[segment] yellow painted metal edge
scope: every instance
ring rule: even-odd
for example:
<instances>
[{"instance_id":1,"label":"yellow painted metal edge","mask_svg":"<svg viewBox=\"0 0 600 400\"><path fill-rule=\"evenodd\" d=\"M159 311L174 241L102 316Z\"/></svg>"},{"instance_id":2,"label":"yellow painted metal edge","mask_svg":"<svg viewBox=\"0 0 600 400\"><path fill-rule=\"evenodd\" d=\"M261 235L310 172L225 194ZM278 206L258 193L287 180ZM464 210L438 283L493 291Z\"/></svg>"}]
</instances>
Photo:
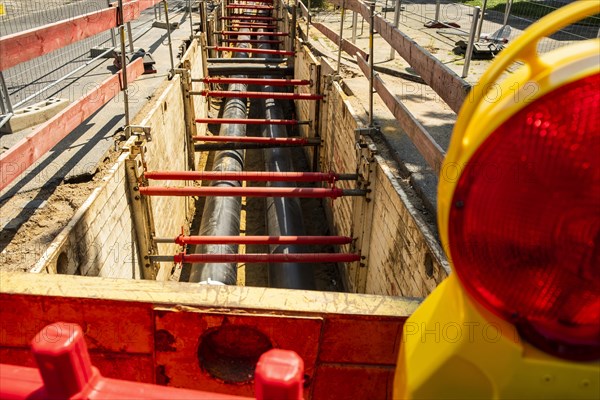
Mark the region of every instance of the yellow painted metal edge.
<instances>
[{"instance_id":1,"label":"yellow painted metal edge","mask_svg":"<svg viewBox=\"0 0 600 400\"><path fill-rule=\"evenodd\" d=\"M513 326L490 312L468 297L456 275L451 275L434 291L405 324L394 388L394 399L425 398L527 399L532 398L559 399L572 398L596 398L600 392L599 362L571 362L551 356L522 341ZM407 393L406 388L410 388L411 393Z\"/></svg>"},{"instance_id":2,"label":"yellow painted metal edge","mask_svg":"<svg viewBox=\"0 0 600 400\"><path fill-rule=\"evenodd\" d=\"M598 72L598 56L600 49L600 39L594 39L575 45L563 47L542 56L537 55L537 47L539 40L583 18L600 13L600 1L576 1L541 19L530 27L497 57L474 87L460 110L440 176L438 190L438 223L442 244L450 260L451 258L448 242L448 217L454 190L460 177L460 173L481 143L503 122L519 108L564 84ZM499 78L509 67L517 61L525 63L522 67L503 81L498 83ZM579 68L577 74L571 67L583 58L596 60L585 68ZM527 93L528 84L535 90L532 96ZM573 74L560 74L561 70L573 71Z\"/></svg>"}]
</instances>

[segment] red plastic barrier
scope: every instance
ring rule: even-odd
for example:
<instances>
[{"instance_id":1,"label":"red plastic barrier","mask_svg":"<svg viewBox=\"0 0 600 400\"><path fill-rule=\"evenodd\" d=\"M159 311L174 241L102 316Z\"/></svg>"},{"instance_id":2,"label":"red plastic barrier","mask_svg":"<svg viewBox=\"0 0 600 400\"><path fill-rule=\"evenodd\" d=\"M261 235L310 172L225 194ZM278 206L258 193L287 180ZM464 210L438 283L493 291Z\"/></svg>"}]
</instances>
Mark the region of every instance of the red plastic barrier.
<instances>
[{"instance_id":1,"label":"red plastic barrier","mask_svg":"<svg viewBox=\"0 0 600 400\"><path fill-rule=\"evenodd\" d=\"M32 342L32 350L39 369L0 364L0 398L4 400L73 399L101 399L106 400L140 399L217 400L241 400L250 398L216 393L174 388L107 378L103 377L91 363L81 328L77 324L58 323L47 326L35 336ZM303 360L293 351L273 349L260 356L255 373L255 386L256 400L302 400L303 377L304 369Z\"/></svg>"}]
</instances>

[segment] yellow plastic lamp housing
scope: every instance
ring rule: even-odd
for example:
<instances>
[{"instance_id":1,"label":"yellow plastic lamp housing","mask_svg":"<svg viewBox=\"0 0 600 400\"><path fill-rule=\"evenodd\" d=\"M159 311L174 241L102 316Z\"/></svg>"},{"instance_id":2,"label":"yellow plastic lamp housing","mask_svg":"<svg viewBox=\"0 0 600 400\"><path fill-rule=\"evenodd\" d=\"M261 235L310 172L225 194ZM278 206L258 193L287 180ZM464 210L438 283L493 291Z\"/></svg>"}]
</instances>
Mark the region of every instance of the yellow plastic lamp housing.
<instances>
[{"instance_id":1,"label":"yellow plastic lamp housing","mask_svg":"<svg viewBox=\"0 0 600 400\"><path fill-rule=\"evenodd\" d=\"M597 360L600 354L600 143L600 40L589 40L539 56L536 51L539 40L572 23L600 12L600 2L580 1L566 6L536 23L499 55L475 87L460 111L440 177L438 197L438 220L442 242L453 266L454 274L431 294L406 324L395 384L395 397L400 398L532 398L597 398L600 392L600 370ZM524 65L500 81L501 77L516 60Z\"/></svg>"}]
</instances>

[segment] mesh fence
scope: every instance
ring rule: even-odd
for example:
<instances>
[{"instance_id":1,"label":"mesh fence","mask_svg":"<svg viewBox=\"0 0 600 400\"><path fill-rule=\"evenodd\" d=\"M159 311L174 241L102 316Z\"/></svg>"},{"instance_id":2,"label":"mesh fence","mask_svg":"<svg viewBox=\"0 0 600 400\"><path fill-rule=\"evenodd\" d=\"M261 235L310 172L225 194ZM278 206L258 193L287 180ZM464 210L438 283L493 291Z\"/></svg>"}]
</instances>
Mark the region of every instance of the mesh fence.
<instances>
[{"instance_id":1,"label":"mesh fence","mask_svg":"<svg viewBox=\"0 0 600 400\"><path fill-rule=\"evenodd\" d=\"M98 55L115 47L119 48L119 37L108 30L24 63L18 65L2 72L12 107L15 110L52 97L60 93L60 97L74 101L80 91L76 89L79 76L86 71L90 71L104 61ZM9 0L3 1L4 14L0 16L0 36L4 36L56 22L70 19L107 8L114 0ZM131 27L134 44L136 39L152 28L152 23L156 19L164 21L163 3L143 12L141 17L131 22ZM171 22L178 22L188 11L190 0L173 0L168 2ZM91 48L101 49L92 55Z\"/></svg>"},{"instance_id":2,"label":"mesh fence","mask_svg":"<svg viewBox=\"0 0 600 400\"><path fill-rule=\"evenodd\" d=\"M521 1L515 0L508 9L506 1L497 2L490 2L490 6L485 11L481 31L482 36L493 34L506 25L510 27L510 33L507 39L512 40L522 33L526 28L542 17L571 2L566 0L556 1ZM544 53L574 42L597 37L600 26L600 16L597 15L586 19L575 24L569 26L546 38L541 41L538 47L538 52Z\"/></svg>"},{"instance_id":3,"label":"mesh fence","mask_svg":"<svg viewBox=\"0 0 600 400\"><path fill-rule=\"evenodd\" d=\"M18 65L3 72L4 77L13 108L47 99L73 81L66 79L63 83L44 90L51 83L58 80L77 68L87 63L90 59L90 49L94 47L111 46L111 33L107 31L78 42L30 61ZM77 1L61 0L37 1L14 0L5 2L5 15L1 17L0 35L5 36L59 21L76 17L80 15L104 9L108 6L107 0L81 0Z\"/></svg>"},{"instance_id":4,"label":"mesh fence","mask_svg":"<svg viewBox=\"0 0 600 400\"><path fill-rule=\"evenodd\" d=\"M507 0L487 0L486 8L478 27L479 38L484 41L495 38L510 42L520 35L528 27L542 17L575 0L514 0L508 4ZM471 25L474 6L484 7L484 0L400 0L403 7L404 18L410 18L420 20L423 24L435 21L455 23L461 28L441 27L448 33L467 38ZM595 15L561 30L540 42L538 51L543 53L574 42L597 37L600 29L600 15ZM381 5L384 16L389 20L393 19L393 9L397 0L377 0L377 4Z\"/></svg>"}]
</instances>

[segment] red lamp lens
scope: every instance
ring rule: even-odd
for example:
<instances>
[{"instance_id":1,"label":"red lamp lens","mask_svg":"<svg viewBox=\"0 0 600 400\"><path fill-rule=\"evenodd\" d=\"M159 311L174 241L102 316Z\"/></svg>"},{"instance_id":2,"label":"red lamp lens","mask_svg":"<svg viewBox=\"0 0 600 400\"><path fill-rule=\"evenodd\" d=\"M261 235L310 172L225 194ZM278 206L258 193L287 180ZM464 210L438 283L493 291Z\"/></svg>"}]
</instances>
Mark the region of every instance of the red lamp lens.
<instances>
[{"instance_id":1,"label":"red lamp lens","mask_svg":"<svg viewBox=\"0 0 600 400\"><path fill-rule=\"evenodd\" d=\"M479 302L497 314L515 324L521 335L535 346L564 358L583 360L600 358L600 75L597 74L560 87L534 101L512 116L489 136L465 166L455 191L449 218L449 246L454 267L466 290Z\"/></svg>"}]
</instances>

